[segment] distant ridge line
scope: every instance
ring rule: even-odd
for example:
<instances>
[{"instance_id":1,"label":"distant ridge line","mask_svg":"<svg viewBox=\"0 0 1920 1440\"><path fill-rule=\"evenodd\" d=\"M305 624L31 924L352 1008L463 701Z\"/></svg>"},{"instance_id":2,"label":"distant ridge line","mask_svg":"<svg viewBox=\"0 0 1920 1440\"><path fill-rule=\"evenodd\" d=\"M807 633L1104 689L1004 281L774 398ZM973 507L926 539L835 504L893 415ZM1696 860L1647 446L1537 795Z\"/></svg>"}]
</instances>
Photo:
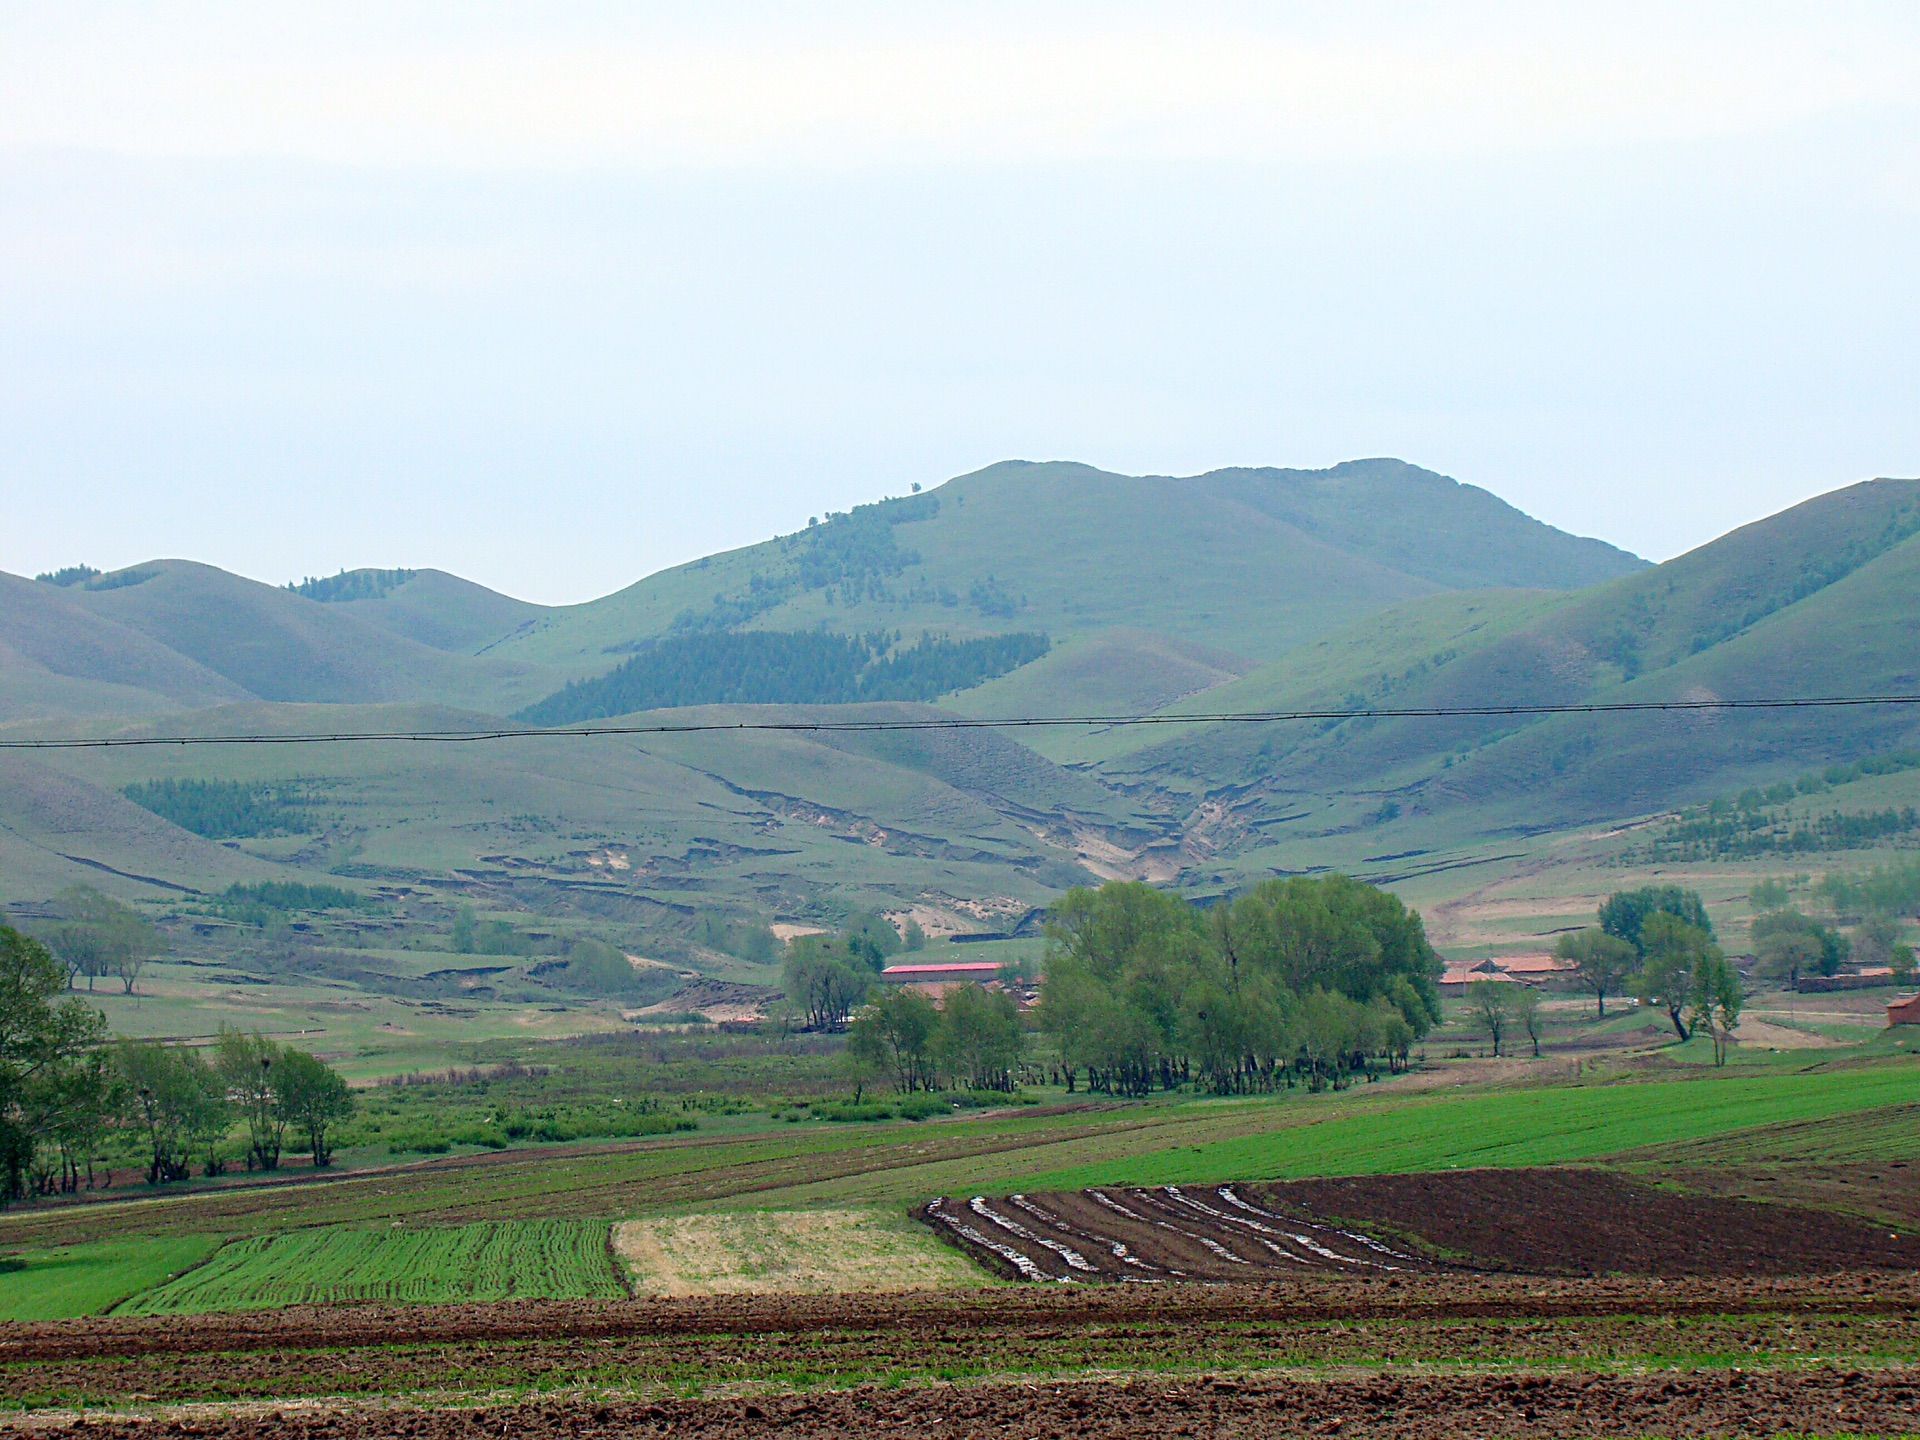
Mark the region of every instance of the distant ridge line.
<instances>
[{"instance_id":1,"label":"distant ridge line","mask_svg":"<svg viewBox=\"0 0 1920 1440\"><path fill-rule=\"evenodd\" d=\"M638 725L586 725L552 728L513 726L482 729L432 731L264 733L169 737L151 736L0 740L0 751L73 750L171 746L252 745L301 745L382 742L469 743L525 738L573 738L739 732L829 732L846 733L1033 728L1081 726L1104 727L1189 724L1250 724L1363 719L1484 718L1522 716L1761 711L1920 705L1920 693L1876 695L1741 699L1663 700L1473 706L1442 706L1172 714L1029 716L998 718L947 717L887 720L769 720L664 722Z\"/></svg>"}]
</instances>

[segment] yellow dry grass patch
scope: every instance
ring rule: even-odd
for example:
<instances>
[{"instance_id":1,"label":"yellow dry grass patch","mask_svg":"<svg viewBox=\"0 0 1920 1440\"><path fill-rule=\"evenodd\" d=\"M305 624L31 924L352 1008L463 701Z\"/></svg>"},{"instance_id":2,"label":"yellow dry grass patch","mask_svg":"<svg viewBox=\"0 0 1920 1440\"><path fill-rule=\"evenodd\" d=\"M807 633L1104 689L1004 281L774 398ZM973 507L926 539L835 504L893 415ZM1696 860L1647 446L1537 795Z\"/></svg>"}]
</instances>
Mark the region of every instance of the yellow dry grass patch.
<instances>
[{"instance_id":1,"label":"yellow dry grass patch","mask_svg":"<svg viewBox=\"0 0 1920 1440\"><path fill-rule=\"evenodd\" d=\"M842 1209L828 1210L699 1214L628 1221L615 1228L615 1250L630 1270L638 1295L669 1296L757 1293L823 1293L975 1288L992 1282L984 1272L909 1218L882 1211Z\"/></svg>"}]
</instances>

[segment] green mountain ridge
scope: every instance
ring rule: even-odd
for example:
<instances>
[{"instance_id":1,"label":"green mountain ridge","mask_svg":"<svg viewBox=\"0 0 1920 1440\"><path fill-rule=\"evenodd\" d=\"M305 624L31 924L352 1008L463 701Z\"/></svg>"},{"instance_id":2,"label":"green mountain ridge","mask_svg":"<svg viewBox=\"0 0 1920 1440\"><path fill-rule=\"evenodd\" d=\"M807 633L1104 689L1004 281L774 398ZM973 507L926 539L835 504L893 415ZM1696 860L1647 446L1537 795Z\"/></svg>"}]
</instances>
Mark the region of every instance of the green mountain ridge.
<instances>
[{"instance_id":1,"label":"green mountain ridge","mask_svg":"<svg viewBox=\"0 0 1920 1440\"><path fill-rule=\"evenodd\" d=\"M457 900L630 936L687 937L700 914L830 921L852 909L918 907L956 929L1010 929L1073 883L1126 874L1214 893L1263 874L1344 866L1387 878L1504 853L1505 838L1630 819L1716 793L1920 742L1920 724L1904 710L1668 717L1369 719L1244 726L1198 717L1248 711L1597 701L1616 698L1920 691L1920 656L1908 622L1920 587L1920 481L1876 481L1817 498L1657 567L1529 521L1484 492L1396 462L1358 462L1323 472L1223 471L1190 479L1106 476L1088 467L1010 463L660 575L589 605L543 610L435 571L345 573L307 597L181 561L157 561L63 587L0 575L0 734L116 736L473 729L650 651L697 656L712 637L879 636L871 656L911 649L921 637L1048 636L1043 657L932 703L698 705L607 718L651 733L574 739L545 734L481 745L152 748L15 756L0 774L0 904L37 903L79 879L166 907L188 891L274 876L379 887L399 915L440 916ZM298 799L294 830L208 841L132 804L124 787L164 779L206 781ZM826 730L815 725L1073 714L1153 714L1167 724L1010 730Z\"/></svg>"}]
</instances>

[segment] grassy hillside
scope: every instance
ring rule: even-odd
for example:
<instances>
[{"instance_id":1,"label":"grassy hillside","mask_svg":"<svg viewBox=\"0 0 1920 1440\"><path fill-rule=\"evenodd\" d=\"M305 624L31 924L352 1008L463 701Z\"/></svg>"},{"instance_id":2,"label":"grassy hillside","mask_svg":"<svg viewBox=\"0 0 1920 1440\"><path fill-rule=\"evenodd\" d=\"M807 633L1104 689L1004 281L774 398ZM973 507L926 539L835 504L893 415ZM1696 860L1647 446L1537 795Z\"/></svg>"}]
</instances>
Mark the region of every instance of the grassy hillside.
<instances>
[{"instance_id":1,"label":"grassy hillside","mask_svg":"<svg viewBox=\"0 0 1920 1440\"><path fill-rule=\"evenodd\" d=\"M518 628L547 613L547 607L515 599L441 570L430 569L406 572L407 578L390 586L373 586L379 593L357 598L328 601L342 612L402 638L440 650L458 654L475 654L508 636ZM348 578L367 572L347 572Z\"/></svg>"},{"instance_id":2,"label":"grassy hillside","mask_svg":"<svg viewBox=\"0 0 1920 1440\"><path fill-rule=\"evenodd\" d=\"M679 567L597 602L550 614L497 648L498 653L589 671L619 648L688 624L748 624L767 629L928 630L965 634L1036 628L1062 640L1119 626L1254 659L1269 658L1396 601L1458 585L1577 585L1640 568L1634 557L1535 523L1485 493L1397 462L1373 460L1324 472L1228 471L1184 479L1118 476L1076 464L1008 462L951 481L930 492L863 507L800 533Z\"/></svg>"},{"instance_id":3,"label":"grassy hillside","mask_svg":"<svg viewBox=\"0 0 1920 1440\"><path fill-rule=\"evenodd\" d=\"M194 562L166 560L144 563L60 593L93 614L140 634L221 677L251 696L268 701L350 703L422 698L493 711L510 710L552 687L552 678L524 665L449 655L366 622L345 610Z\"/></svg>"},{"instance_id":4,"label":"grassy hillside","mask_svg":"<svg viewBox=\"0 0 1920 1440\"><path fill-rule=\"evenodd\" d=\"M499 910L594 918L632 936L687 927L700 909L756 916L837 916L852 908L923 899L936 906L992 898L1012 917L1092 874L1079 866L1080 837L1146 835L1156 822L1094 779L1058 767L1002 736L986 732L860 735L721 731L707 734L512 740L471 747L383 742L331 747L92 751L49 757L32 772L92 799L59 846L20 826L21 843L39 843L48 858L15 899L39 898L85 875L90 858L125 868L148 849L180 857L152 874L167 881L197 865L206 877L270 865L409 888L441 904L462 896ZM211 844L149 815L117 794L125 784L164 779L242 782L302 796L303 832ZM486 717L429 707L250 706L179 718L149 732L467 729ZM648 719L708 723L841 718L850 708L742 707L671 712ZM869 706L849 711L872 719L932 714L919 706Z\"/></svg>"},{"instance_id":5,"label":"grassy hillside","mask_svg":"<svg viewBox=\"0 0 1920 1440\"><path fill-rule=\"evenodd\" d=\"M1278 664L1207 696L1207 708L1262 701L1283 708L1331 701L1392 707L1699 697L1749 697L1913 691L1920 682L1920 662L1904 636L1920 564L1920 481L1879 481L1824 497L1735 533L1667 564L1570 597L1418 602L1358 626L1308 659L1322 666ZM1404 815L1458 813L1467 828L1547 827L1636 814L1757 778L1773 777L1910 743L1920 723L1905 709L1770 714L1351 721L1254 728L1214 726L1162 739L1107 758L1111 774L1221 794L1255 811L1295 805L1301 795L1363 795Z\"/></svg>"},{"instance_id":6,"label":"grassy hillside","mask_svg":"<svg viewBox=\"0 0 1920 1440\"><path fill-rule=\"evenodd\" d=\"M72 714L142 714L178 708L196 708L244 697L244 690L226 677L132 628L91 612L72 590L0 572L0 722Z\"/></svg>"}]
</instances>

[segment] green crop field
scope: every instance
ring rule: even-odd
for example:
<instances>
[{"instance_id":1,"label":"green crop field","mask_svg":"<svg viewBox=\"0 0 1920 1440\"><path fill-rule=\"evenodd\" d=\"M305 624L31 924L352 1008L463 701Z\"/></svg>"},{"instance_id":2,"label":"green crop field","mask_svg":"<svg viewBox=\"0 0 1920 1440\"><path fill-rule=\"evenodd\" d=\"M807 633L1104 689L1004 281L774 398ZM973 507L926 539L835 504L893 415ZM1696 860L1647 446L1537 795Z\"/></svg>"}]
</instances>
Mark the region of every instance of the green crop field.
<instances>
[{"instance_id":1,"label":"green crop field","mask_svg":"<svg viewBox=\"0 0 1920 1440\"><path fill-rule=\"evenodd\" d=\"M474 1224L446 1229L388 1230L328 1228L236 1241L223 1247L206 1263L121 1305L119 1313L152 1315L274 1308L293 1304L368 1301L422 1303L549 1298L618 1298L627 1294L610 1256L608 1224L589 1221L529 1221Z\"/></svg>"},{"instance_id":2,"label":"green crop field","mask_svg":"<svg viewBox=\"0 0 1920 1440\"><path fill-rule=\"evenodd\" d=\"M33 1321L72 1318L105 1313L132 1296L175 1279L205 1260L219 1244L218 1237L203 1234L171 1237L155 1236L100 1241L67 1247L18 1251L5 1256L19 1268L0 1269L0 1321Z\"/></svg>"},{"instance_id":3,"label":"green crop field","mask_svg":"<svg viewBox=\"0 0 1920 1440\"><path fill-rule=\"evenodd\" d=\"M1063 1189L1112 1184L1146 1185L1420 1171L1467 1167L1547 1165L1594 1159L1644 1147L1730 1136L1741 1130L1843 1116L1920 1099L1920 1077L1909 1064L1880 1067L1725 1078L1546 1088L1372 1104L1332 1113L1317 1123L1198 1145L1186 1145L1022 1177L1010 1188Z\"/></svg>"}]
</instances>

